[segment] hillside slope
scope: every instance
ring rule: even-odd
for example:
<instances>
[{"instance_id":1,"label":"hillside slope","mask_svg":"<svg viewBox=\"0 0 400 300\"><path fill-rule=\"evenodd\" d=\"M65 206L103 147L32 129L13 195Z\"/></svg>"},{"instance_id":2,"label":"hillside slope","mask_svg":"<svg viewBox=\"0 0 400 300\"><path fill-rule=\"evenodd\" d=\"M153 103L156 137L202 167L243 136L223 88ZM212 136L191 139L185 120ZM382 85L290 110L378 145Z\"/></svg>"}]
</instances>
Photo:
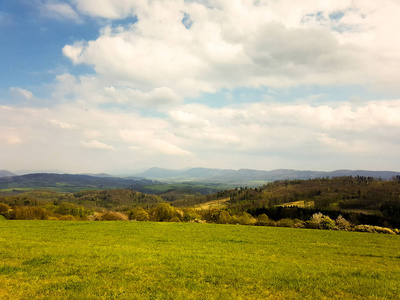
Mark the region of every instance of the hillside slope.
<instances>
[{"instance_id":1,"label":"hillside slope","mask_svg":"<svg viewBox=\"0 0 400 300\"><path fill-rule=\"evenodd\" d=\"M11 172L6 170L0 170L0 178L5 177L13 176L15 175Z\"/></svg>"}]
</instances>

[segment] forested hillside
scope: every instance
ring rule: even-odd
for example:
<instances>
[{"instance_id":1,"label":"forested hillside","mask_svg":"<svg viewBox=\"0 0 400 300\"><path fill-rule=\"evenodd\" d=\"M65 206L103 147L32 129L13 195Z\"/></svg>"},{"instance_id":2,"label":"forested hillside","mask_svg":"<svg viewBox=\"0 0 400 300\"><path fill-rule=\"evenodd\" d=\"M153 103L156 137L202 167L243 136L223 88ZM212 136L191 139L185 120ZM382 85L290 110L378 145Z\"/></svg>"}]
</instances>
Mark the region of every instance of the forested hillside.
<instances>
[{"instance_id":1,"label":"forested hillside","mask_svg":"<svg viewBox=\"0 0 400 300\"><path fill-rule=\"evenodd\" d=\"M98 214L107 216L102 219L128 219L162 221L191 221L195 220L219 223L262 224L284 224L292 226L306 226L306 222L320 213L333 221L343 217L353 225L366 224L396 228L400 228L400 175L389 181L361 176L349 177L326 178L307 180L276 181L257 188L242 187L220 191L210 195L176 194L172 198L177 200L171 201L171 191L155 196L128 189L90 190L73 193L62 193L41 190L31 191L18 195L0 196L0 214L9 219L101 219ZM206 205L212 202L219 203L219 206Z\"/></svg>"}]
</instances>

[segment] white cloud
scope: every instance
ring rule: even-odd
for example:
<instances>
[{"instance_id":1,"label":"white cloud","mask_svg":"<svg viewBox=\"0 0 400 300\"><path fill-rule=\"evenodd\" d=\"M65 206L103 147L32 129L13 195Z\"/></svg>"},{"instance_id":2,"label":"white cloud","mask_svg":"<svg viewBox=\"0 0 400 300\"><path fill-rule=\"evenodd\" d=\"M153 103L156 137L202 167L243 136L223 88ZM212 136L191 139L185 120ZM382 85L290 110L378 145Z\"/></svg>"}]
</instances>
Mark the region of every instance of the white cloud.
<instances>
[{"instance_id":1,"label":"white cloud","mask_svg":"<svg viewBox=\"0 0 400 300\"><path fill-rule=\"evenodd\" d=\"M187 126L195 128L198 128L211 125L210 124L210 122L206 119L200 117L194 113L191 113L179 110L174 110L169 112L172 121L177 123L180 125Z\"/></svg>"},{"instance_id":2,"label":"white cloud","mask_svg":"<svg viewBox=\"0 0 400 300\"><path fill-rule=\"evenodd\" d=\"M77 127L76 125L70 124L66 122L64 122L57 120L53 119L49 119L48 122L57 127L64 129L76 129Z\"/></svg>"},{"instance_id":3,"label":"white cloud","mask_svg":"<svg viewBox=\"0 0 400 300\"><path fill-rule=\"evenodd\" d=\"M15 96L19 98L21 98L25 100L31 100L33 97L33 93L31 91L17 87L11 87L10 90L13 96Z\"/></svg>"},{"instance_id":4,"label":"white cloud","mask_svg":"<svg viewBox=\"0 0 400 300\"><path fill-rule=\"evenodd\" d=\"M17 132L12 128L1 128L4 130L2 136L0 137L0 141L1 143L6 145L7 146L18 146L23 144L23 142L20 137L19 137Z\"/></svg>"},{"instance_id":5,"label":"white cloud","mask_svg":"<svg viewBox=\"0 0 400 300\"><path fill-rule=\"evenodd\" d=\"M21 168L32 160L33 155L47 167L87 171L99 168L103 170L160 166L176 168L201 165L211 167L239 168L244 167L263 169L290 167L325 169L331 167L330 160L333 156L335 163L332 168L346 167L365 168L373 164L374 158L384 156L380 169L400 169L396 159L400 150L399 128L400 100L387 101L371 101L353 106L345 102L335 105L323 105L272 103L257 103L216 108L198 104L183 104L171 109L168 120L161 117L144 117L128 111L114 110L105 111L94 107L83 107L67 103L51 109L45 108L32 109L20 107L0 106L0 155L8 162L19 160ZM11 146L19 151L9 152ZM100 149L116 151L91 151ZM372 158L367 164L366 158Z\"/></svg>"},{"instance_id":6,"label":"white cloud","mask_svg":"<svg viewBox=\"0 0 400 300\"><path fill-rule=\"evenodd\" d=\"M148 141L149 147L157 152L162 154L173 155L179 155L177 156L186 155L190 155L190 152L179 147L167 141L159 140L155 139L155 140Z\"/></svg>"},{"instance_id":7,"label":"white cloud","mask_svg":"<svg viewBox=\"0 0 400 300\"><path fill-rule=\"evenodd\" d=\"M174 134L163 132L169 124L164 124L164 126L137 130L138 129L124 129L120 130L120 135L121 139L130 145L128 149L134 150L141 155L147 156L150 155L176 155L180 156L185 155L190 155L190 152L181 148L177 144L182 142L182 140ZM143 128L148 126L142 126Z\"/></svg>"},{"instance_id":8,"label":"white cloud","mask_svg":"<svg viewBox=\"0 0 400 300\"><path fill-rule=\"evenodd\" d=\"M83 133L83 136L88 139L94 139L102 135L101 134L99 131L92 129L85 129Z\"/></svg>"},{"instance_id":9,"label":"white cloud","mask_svg":"<svg viewBox=\"0 0 400 300\"><path fill-rule=\"evenodd\" d=\"M18 145L22 144L22 142L18 136L10 136L6 139L6 143L9 145Z\"/></svg>"},{"instance_id":10,"label":"white cloud","mask_svg":"<svg viewBox=\"0 0 400 300\"><path fill-rule=\"evenodd\" d=\"M100 142L96 140L92 140L88 141L81 141L83 142L81 143L84 148L101 149L112 150L116 149L114 147L105 143Z\"/></svg>"},{"instance_id":11,"label":"white cloud","mask_svg":"<svg viewBox=\"0 0 400 300\"><path fill-rule=\"evenodd\" d=\"M112 86L104 87L104 97L102 97L102 101L116 103L126 104L130 104L136 106L160 106L180 103L181 101L180 97L174 93L172 89L166 87L156 88L149 92L142 92L142 91L129 88L116 88Z\"/></svg>"},{"instance_id":12,"label":"white cloud","mask_svg":"<svg viewBox=\"0 0 400 300\"><path fill-rule=\"evenodd\" d=\"M82 53L84 47L84 43L80 41L81 42L76 42L72 45L67 45L64 47L63 47L62 51L65 56L71 59L71 61L75 64L83 62L81 61L80 60L80 56Z\"/></svg>"},{"instance_id":13,"label":"white cloud","mask_svg":"<svg viewBox=\"0 0 400 300\"><path fill-rule=\"evenodd\" d=\"M0 27L7 27L13 24L13 19L11 14L1 11L0 12Z\"/></svg>"},{"instance_id":14,"label":"white cloud","mask_svg":"<svg viewBox=\"0 0 400 300\"><path fill-rule=\"evenodd\" d=\"M60 99L67 97L71 98L71 97L78 101L83 100L86 102L98 105L108 103L132 107L142 108L151 107L167 107L173 105L179 104L184 100L174 92L171 88L165 87L154 88L153 90L145 91L124 86L119 86L107 85L108 82L94 76L84 76L76 77L67 73L57 76L56 80L55 89L53 96Z\"/></svg>"},{"instance_id":15,"label":"white cloud","mask_svg":"<svg viewBox=\"0 0 400 300\"><path fill-rule=\"evenodd\" d=\"M213 109L203 105L187 105L182 107L178 115L174 110L171 115L174 126L173 132L180 136L190 143L193 148L204 150L214 148L224 149L231 152L244 153L263 151L267 153L274 151L303 155L310 151L315 151L321 155L325 152L338 152L339 147L344 155L354 153L354 140L359 140L364 147L356 147L359 153L372 153L374 149L378 149L375 142L383 139L392 141L395 150L400 139L396 137L400 124L400 120L396 117L400 112L400 101L378 102L371 101L362 106L353 107L344 103L336 107L324 105L318 106L312 106L308 104L276 104L256 103L249 105L242 105L232 108ZM197 126L187 126L188 122L197 119L203 122L196 122ZM298 152L298 148L306 149L304 153Z\"/></svg>"},{"instance_id":16,"label":"white cloud","mask_svg":"<svg viewBox=\"0 0 400 300\"><path fill-rule=\"evenodd\" d=\"M362 95L369 90L398 93L400 85L400 43L392 42L400 39L400 6L396 0L378 1L350 0L339 1L297 0L274 1L264 0L154 1L140 0L73 0L67 1L41 1L45 13L54 18L79 22L84 18L100 18L97 24L106 24L96 39L73 42L62 49L63 53L74 65L85 64L93 67L94 75L60 74L55 80L51 108L37 108L0 106L0 131L8 133L0 135L0 156L11 161L11 154L4 150L10 146L23 151L49 157L40 162L58 164L68 160L77 169L90 166L130 166L147 167L152 165L181 167L194 166L273 168L302 166L307 169L322 163L326 167L341 163L341 167L363 166L368 158L385 157L385 169L400 168L393 164L399 150L400 100L366 101ZM260 98L238 104L240 91L267 86ZM361 94L351 98L358 90L344 97L345 102L333 102L333 95L342 87L360 87ZM10 91L14 97L36 103L40 101L30 91L14 86ZM202 95L219 91L222 99ZM294 99L280 99L285 90ZM216 102L208 105L197 103L211 99ZM300 86L304 94L296 95L295 89ZM91 149L112 149L116 151L91 151ZM340 100L345 92L337 94L336 101ZM113 22L118 19L126 19L122 22Z\"/></svg>"},{"instance_id":17,"label":"white cloud","mask_svg":"<svg viewBox=\"0 0 400 300\"><path fill-rule=\"evenodd\" d=\"M49 1L42 4L41 11L42 15L47 16L45 17L61 20L72 20L76 22L81 22L81 20L77 12L68 4L64 2L54 1Z\"/></svg>"},{"instance_id":18,"label":"white cloud","mask_svg":"<svg viewBox=\"0 0 400 300\"><path fill-rule=\"evenodd\" d=\"M100 17L108 19L118 19L123 18L134 15L135 7L138 5L147 3L143 1L134 0L136 1L128 0L71 0L83 14L84 13L93 17Z\"/></svg>"},{"instance_id":19,"label":"white cloud","mask_svg":"<svg viewBox=\"0 0 400 300\"><path fill-rule=\"evenodd\" d=\"M391 42L400 37L397 29L398 18L387 18L400 13L400 7L393 1L384 2L344 1L337 3L318 1L299 2L295 1L205 1L201 2L183 1L103 1L101 6L95 1L88 0L77 3L78 9L90 15L113 19L135 14L138 18L138 22L129 26L112 28L106 26L97 40L65 46L62 52L76 64L93 65L98 75L111 85L124 85L143 91L149 91L159 88L169 88L181 97L195 96L202 92L214 92L222 88L230 89L242 86L254 87L265 86L281 88L303 85L329 85L333 84L350 85L363 84L378 88L389 87L395 90L400 84L400 46ZM192 24L190 29L186 28L183 19L190 17Z\"/></svg>"}]
</instances>

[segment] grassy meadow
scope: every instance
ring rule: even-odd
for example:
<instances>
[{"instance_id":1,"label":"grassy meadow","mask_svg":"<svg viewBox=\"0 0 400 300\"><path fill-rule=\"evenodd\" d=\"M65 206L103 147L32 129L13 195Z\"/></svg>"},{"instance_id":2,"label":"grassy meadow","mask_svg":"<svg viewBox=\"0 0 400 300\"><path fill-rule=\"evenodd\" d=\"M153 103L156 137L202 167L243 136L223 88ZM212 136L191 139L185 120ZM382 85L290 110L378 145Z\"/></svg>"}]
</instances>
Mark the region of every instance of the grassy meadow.
<instances>
[{"instance_id":1,"label":"grassy meadow","mask_svg":"<svg viewBox=\"0 0 400 300\"><path fill-rule=\"evenodd\" d=\"M400 291L400 237L393 235L267 227L185 223L121 222L4 221L0 222L0 299L399 299Z\"/></svg>"}]
</instances>

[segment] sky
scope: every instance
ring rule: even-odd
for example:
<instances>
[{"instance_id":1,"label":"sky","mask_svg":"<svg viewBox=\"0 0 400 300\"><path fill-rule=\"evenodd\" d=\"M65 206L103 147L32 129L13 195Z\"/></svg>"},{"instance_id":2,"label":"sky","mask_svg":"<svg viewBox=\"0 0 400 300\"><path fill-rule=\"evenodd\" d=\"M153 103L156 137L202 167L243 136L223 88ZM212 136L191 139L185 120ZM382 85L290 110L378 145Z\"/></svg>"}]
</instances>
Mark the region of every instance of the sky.
<instances>
[{"instance_id":1,"label":"sky","mask_svg":"<svg viewBox=\"0 0 400 300\"><path fill-rule=\"evenodd\" d=\"M127 174L153 167L177 169L196 167L270 170L283 168L290 169L326 171L341 169L385 170L400 171L400 0L257 0L1 0L0 5L0 169L13 171L30 170L54 170L71 173L96 173Z\"/></svg>"}]
</instances>

